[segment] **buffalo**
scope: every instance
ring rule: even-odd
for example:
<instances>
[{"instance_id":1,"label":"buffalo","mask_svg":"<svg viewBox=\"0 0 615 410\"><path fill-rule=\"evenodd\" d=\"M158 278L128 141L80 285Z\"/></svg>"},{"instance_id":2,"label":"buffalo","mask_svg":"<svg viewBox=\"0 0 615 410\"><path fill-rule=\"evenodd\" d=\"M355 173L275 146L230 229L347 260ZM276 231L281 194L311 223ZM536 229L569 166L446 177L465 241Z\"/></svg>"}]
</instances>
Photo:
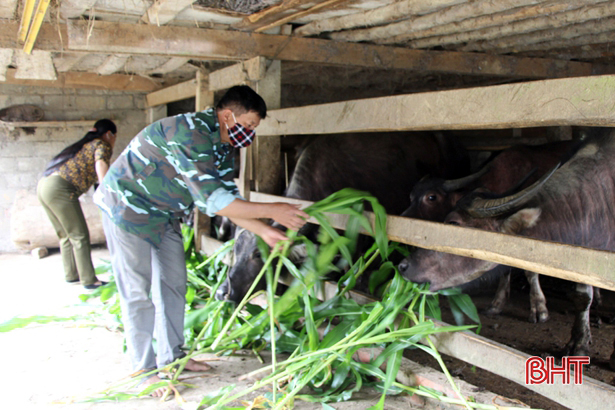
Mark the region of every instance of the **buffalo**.
<instances>
[{"instance_id":1,"label":"buffalo","mask_svg":"<svg viewBox=\"0 0 615 410\"><path fill-rule=\"evenodd\" d=\"M560 141L537 146L514 146L499 153L476 173L465 177L453 180L431 177L423 179L416 184L410 195L410 207L400 215L404 216L438 222L443 222L447 214L452 211L459 199L470 191L477 189L485 189L496 194L503 194L513 189L526 187L533 183L542 175L560 161L561 157L574 147L576 141ZM540 286L538 274L526 270L525 274L530 285L530 310L529 321L533 323L548 321L548 311L545 297ZM486 313L493 316L501 313L510 289L510 269L500 269L500 282L494 298Z\"/></svg>"},{"instance_id":2,"label":"buffalo","mask_svg":"<svg viewBox=\"0 0 615 410\"><path fill-rule=\"evenodd\" d=\"M348 187L369 192L381 203L389 214L398 215L409 206L408 194L416 182L425 175L429 174L447 178L456 178L469 172L469 159L465 148L449 136L439 133L388 133L381 135L359 134L325 135L309 138L307 145L300 150L294 171L285 194L286 197L315 201L323 199L335 192ZM221 285L216 294L217 299L225 299L235 302L242 300L264 263L256 244L256 237L248 231L239 231L236 236L234 255L235 262L226 281ZM314 225L306 224L299 233L308 236L315 230Z\"/></svg>"},{"instance_id":3,"label":"buffalo","mask_svg":"<svg viewBox=\"0 0 615 410\"><path fill-rule=\"evenodd\" d=\"M615 195L615 170L612 165L615 160L615 130L606 128L589 128L583 145L574 156L551 175L547 174L532 186L508 196L497 198L474 192L465 196L457 202L455 209L446 216L444 222L456 226L468 227L610 251L615 251L615 209L612 205ZM400 273L408 280L419 283L429 283L431 291L461 285L475 279L496 266L493 262L423 249L417 249L398 265ZM570 340L564 348L564 355L588 355L591 338L589 319L589 310L593 297L592 286L577 283L570 295L576 312ZM611 358L611 367L615 367L615 353Z\"/></svg>"}]
</instances>

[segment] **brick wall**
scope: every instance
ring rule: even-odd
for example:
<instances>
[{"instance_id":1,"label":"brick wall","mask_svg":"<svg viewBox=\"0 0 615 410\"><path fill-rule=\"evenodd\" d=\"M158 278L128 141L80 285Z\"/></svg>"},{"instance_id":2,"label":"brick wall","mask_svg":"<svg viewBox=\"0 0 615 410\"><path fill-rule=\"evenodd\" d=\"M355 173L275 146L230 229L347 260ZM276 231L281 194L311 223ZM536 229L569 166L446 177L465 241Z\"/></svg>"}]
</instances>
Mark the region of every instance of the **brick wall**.
<instances>
[{"instance_id":1,"label":"brick wall","mask_svg":"<svg viewBox=\"0 0 615 410\"><path fill-rule=\"evenodd\" d=\"M20 250L12 243L10 236L11 209L18 192L25 190L35 195L37 183L47 162L63 148L83 137L96 120L103 118L113 119L118 128L118 137L114 150L114 159L121 152L130 140L146 125L145 94L108 91L31 87L10 85L0 85L0 109L17 104L33 104L42 108L45 113L44 121L68 121L91 120L91 126L43 127L27 129L16 128L11 130L0 126L0 252L12 252ZM92 196L92 190L85 195Z\"/></svg>"}]
</instances>

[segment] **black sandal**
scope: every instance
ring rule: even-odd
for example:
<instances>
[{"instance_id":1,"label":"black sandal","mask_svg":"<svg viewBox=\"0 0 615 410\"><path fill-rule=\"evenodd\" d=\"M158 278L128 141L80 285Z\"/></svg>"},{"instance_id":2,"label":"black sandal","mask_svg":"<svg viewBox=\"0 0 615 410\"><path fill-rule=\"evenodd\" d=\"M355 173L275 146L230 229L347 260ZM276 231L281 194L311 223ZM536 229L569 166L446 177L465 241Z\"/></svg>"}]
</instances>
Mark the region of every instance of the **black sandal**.
<instances>
[{"instance_id":1,"label":"black sandal","mask_svg":"<svg viewBox=\"0 0 615 410\"><path fill-rule=\"evenodd\" d=\"M84 285L84 288L88 290L92 290L96 289L101 286L108 284L108 282L103 281L99 281L102 283L98 284L94 284Z\"/></svg>"}]
</instances>

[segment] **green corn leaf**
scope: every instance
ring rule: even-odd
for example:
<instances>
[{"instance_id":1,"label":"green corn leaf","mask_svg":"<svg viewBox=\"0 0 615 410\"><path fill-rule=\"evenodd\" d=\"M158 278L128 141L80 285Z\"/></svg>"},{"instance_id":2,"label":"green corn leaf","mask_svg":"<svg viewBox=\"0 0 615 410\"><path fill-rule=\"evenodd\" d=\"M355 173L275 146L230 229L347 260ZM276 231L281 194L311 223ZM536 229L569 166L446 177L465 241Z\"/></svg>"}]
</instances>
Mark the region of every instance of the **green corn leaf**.
<instances>
[{"instance_id":1,"label":"green corn leaf","mask_svg":"<svg viewBox=\"0 0 615 410\"><path fill-rule=\"evenodd\" d=\"M480 324L480 319L476 307L471 300L470 296L466 294L459 294L457 295L452 295L448 296L451 308L456 319L458 314L460 314L455 312L461 312L462 318L464 313L466 315L473 321ZM455 323L459 324L463 324L463 320L461 323L457 322Z\"/></svg>"}]
</instances>

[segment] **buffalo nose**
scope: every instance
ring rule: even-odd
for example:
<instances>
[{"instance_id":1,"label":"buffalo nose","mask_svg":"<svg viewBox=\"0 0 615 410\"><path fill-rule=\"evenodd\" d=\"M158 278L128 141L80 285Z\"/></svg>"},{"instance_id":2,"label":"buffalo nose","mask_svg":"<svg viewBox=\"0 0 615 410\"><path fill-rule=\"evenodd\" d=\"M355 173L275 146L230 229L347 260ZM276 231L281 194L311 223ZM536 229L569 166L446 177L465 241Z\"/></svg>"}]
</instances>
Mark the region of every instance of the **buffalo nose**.
<instances>
[{"instance_id":1,"label":"buffalo nose","mask_svg":"<svg viewBox=\"0 0 615 410\"><path fill-rule=\"evenodd\" d=\"M409 266L408 262L405 260L404 260L398 265L398 269L401 274L407 270L408 270Z\"/></svg>"},{"instance_id":2,"label":"buffalo nose","mask_svg":"<svg viewBox=\"0 0 615 410\"><path fill-rule=\"evenodd\" d=\"M216 291L215 296L216 300L223 301L228 299L229 297L227 290L221 287Z\"/></svg>"}]
</instances>

